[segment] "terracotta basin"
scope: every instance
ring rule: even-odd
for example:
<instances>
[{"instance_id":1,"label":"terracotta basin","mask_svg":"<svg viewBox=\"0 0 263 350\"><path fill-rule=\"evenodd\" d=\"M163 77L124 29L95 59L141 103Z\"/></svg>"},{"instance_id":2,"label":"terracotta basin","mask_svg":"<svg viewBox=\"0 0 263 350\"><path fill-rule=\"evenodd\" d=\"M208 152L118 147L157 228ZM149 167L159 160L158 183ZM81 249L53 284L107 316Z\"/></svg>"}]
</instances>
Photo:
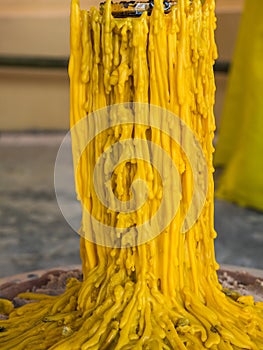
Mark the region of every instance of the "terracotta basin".
<instances>
[{"instance_id":1,"label":"terracotta basin","mask_svg":"<svg viewBox=\"0 0 263 350\"><path fill-rule=\"evenodd\" d=\"M24 302L15 297L20 293L27 291L31 291L49 294L50 295L57 295L63 293L66 283L67 278L72 277L80 279L82 278L81 269L81 265L73 265L69 266L59 267L51 269L39 270L3 278L0 279L0 298L6 298L14 301L15 306L23 305ZM223 265L218 272L219 279L225 289L226 288L236 291L242 295L253 295L256 301L263 301L263 270L253 269L227 265Z\"/></svg>"}]
</instances>

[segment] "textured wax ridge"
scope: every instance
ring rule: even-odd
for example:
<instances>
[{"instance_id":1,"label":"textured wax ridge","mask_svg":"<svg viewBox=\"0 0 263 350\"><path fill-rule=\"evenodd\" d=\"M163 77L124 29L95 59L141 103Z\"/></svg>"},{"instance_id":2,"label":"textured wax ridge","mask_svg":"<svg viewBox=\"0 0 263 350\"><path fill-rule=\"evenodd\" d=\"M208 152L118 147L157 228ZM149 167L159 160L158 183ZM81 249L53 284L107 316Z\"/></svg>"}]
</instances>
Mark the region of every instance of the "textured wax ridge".
<instances>
[{"instance_id":1,"label":"textured wax ridge","mask_svg":"<svg viewBox=\"0 0 263 350\"><path fill-rule=\"evenodd\" d=\"M215 18L213 0L199 1L178 0L178 4L167 14L163 14L163 1L157 0L150 17L145 13L139 18L116 19L111 16L111 2L107 0L102 12L93 7L90 11L80 10L78 0L72 0L71 15L71 54L69 67L70 83L72 145L77 195L82 204L83 212L81 232L81 253L84 281L69 280L66 292L62 296L51 297L26 293L21 297L40 301L12 311L10 304L2 302L2 306L9 315L9 320L0 321L0 339L1 349L101 350L106 349L146 349L153 350L166 349L219 349L263 349L263 303L255 303L252 296L243 297L222 288L218 281L216 272L218 268L214 252L214 223L212 147L215 126L213 112L215 86L212 66L217 55L214 40ZM145 204L137 210L130 213L117 212L102 205L95 190L93 174L98 158L112 145L126 138L140 139L154 142L169 154L178 168L182 191L179 208L173 221L156 237L141 245L123 248L114 248L96 244L98 232L94 232L87 212L106 225L129 228L138 226L157 212L161 202L163 186L162 179L149 161L151 157L145 152L145 161L133 159L121 163L113 172L110 184L114 194L120 201L128 201L131 196L130 188L133 182L139 178L147 184L149 195ZM181 225L188 212L194 190L193 176L189 162L181 146L170 139L168 135L153 127L134 124L117 125L98 135L87 145L79 161L78 157L88 134L95 131L74 129L78 122L82 120L86 123L93 113L107 106L120 104L120 110L125 102L145 103L162 107L180 118L194 133L205 155L208 171L208 192L200 215L194 225L185 233L181 233ZM174 199L171 191L166 209L169 211ZM84 239L92 235L93 241ZM202 181L204 174L200 174L201 185Z\"/></svg>"},{"instance_id":2,"label":"textured wax ridge","mask_svg":"<svg viewBox=\"0 0 263 350\"><path fill-rule=\"evenodd\" d=\"M203 7L200 1L179 1L168 15L164 15L162 1L157 1L150 17L146 13L139 18L114 19L110 16L111 6L107 1L102 15L95 7L88 13L84 11L80 12L77 4L72 18L78 31L72 34L73 39L79 37L78 45L72 51L70 70L72 85L71 106L78 107L78 111L71 111L71 125L98 109L109 105L132 101L157 105L167 109L179 116L193 131L197 136L207 160L209 171L208 195L201 215L194 226L184 236L180 232L180 225L189 207L193 188L191 170L184 155L168 136L153 128L148 129L140 126L117 126L108 134L90 144L83 156L76 180L78 195L96 218L108 225L139 225L142 220L152 215L161 200L159 196L161 184L154 171L148 164L138 162L122 164L114 173L113 187L115 195L122 200L129 198L129 186L136 177L146 180L152 195L146 206L131 214L117 214L102 206L95 193L91 175L98 157L109 145L132 136L150 140L158 144L168 152L179 167L183 194L180 208L174 220L159 237L141 246L120 250L102 247L82 238L81 248L84 276L90 282L95 276L94 287L98 277L93 272L97 265L110 273L107 283L118 273L118 284L125 294L127 281L134 283L133 297L120 318L119 338L116 348L148 343L144 334L145 327L150 323L149 344L156 344L156 348L166 345L170 348L216 348L220 349L245 348L256 348L260 343L255 334L262 330L262 321L255 310L251 311L257 321L247 326L241 314L254 301L242 299L242 303L234 303L222 293L216 274L217 264L214 257L214 252L213 191L212 141L215 127L213 112L215 86L213 72L213 64L217 54L214 40L215 18L213 1L206 1ZM187 325L170 330L169 322L176 324L181 316L187 318ZM161 316L163 303L178 314ZM83 235L93 228L85 221L85 209L81 228ZM146 320L145 313L150 303L150 318ZM113 289L100 303L112 298ZM244 330L250 327L254 323L253 333ZM163 328L157 320L163 318ZM73 143L73 154L78 145ZM155 299L157 293L161 293L160 299ZM162 333L168 328L169 335ZM136 343L130 341L135 336Z\"/></svg>"}]
</instances>

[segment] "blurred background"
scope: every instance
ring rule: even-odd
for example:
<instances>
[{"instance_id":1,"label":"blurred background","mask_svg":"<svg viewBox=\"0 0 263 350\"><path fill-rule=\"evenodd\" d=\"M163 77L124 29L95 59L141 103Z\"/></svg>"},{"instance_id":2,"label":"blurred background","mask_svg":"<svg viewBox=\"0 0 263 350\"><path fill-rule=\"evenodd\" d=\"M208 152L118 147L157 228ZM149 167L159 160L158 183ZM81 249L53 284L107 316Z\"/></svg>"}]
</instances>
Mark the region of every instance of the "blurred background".
<instances>
[{"instance_id":1,"label":"blurred background","mask_svg":"<svg viewBox=\"0 0 263 350\"><path fill-rule=\"evenodd\" d=\"M61 213L56 201L54 186L54 165L59 147L69 127L69 82L67 72L67 66L69 54L69 16L70 0L0 0L0 278L6 276L33 270L80 263L79 252L79 237L69 226ZM263 213L248 209L220 200L215 201L215 221L218 237L216 241L216 251L218 263L258 268L263 268ZM227 82L244 2L243 0L216 0L216 9L218 21L216 36L219 53L219 58L215 66L215 74L217 87L215 113L217 126L220 126L220 120ZM80 1L83 9L98 4L96 0Z\"/></svg>"}]
</instances>

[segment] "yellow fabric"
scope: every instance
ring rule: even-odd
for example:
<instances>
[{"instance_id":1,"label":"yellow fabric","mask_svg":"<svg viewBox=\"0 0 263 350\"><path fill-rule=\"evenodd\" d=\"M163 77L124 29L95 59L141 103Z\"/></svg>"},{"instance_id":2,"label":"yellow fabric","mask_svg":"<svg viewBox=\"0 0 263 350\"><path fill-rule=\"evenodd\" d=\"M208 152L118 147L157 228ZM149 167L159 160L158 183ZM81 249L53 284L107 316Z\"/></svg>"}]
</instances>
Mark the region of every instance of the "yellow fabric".
<instances>
[{"instance_id":1,"label":"yellow fabric","mask_svg":"<svg viewBox=\"0 0 263 350\"><path fill-rule=\"evenodd\" d=\"M263 9L263 2L260 0L246 0L244 11L242 18L226 95L219 131L218 141L216 145L215 160L215 165L224 167L224 172L220 181L217 196L237 203L244 206L252 207L263 210L263 100L262 96L263 86L263 23L262 19Z\"/></svg>"}]
</instances>

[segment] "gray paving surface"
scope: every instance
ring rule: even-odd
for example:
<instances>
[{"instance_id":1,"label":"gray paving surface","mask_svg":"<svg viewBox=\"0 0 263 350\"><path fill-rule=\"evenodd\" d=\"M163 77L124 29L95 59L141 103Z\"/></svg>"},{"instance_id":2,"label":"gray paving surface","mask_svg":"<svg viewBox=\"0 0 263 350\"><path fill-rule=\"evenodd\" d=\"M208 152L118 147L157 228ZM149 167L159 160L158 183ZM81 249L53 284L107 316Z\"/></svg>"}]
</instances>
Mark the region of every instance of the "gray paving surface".
<instances>
[{"instance_id":1,"label":"gray paving surface","mask_svg":"<svg viewBox=\"0 0 263 350\"><path fill-rule=\"evenodd\" d=\"M80 264L79 251L79 237L69 226L61 213L56 200L54 188L54 166L58 149L63 135L52 135L47 137L37 136L26 137L0 136L0 264L0 277L38 269L54 267L67 264Z\"/></svg>"},{"instance_id":2,"label":"gray paving surface","mask_svg":"<svg viewBox=\"0 0 263 350\"><path fill-rule=\"evenodd\" d=\"M80 263L79 252L79 237L66 222L58 207L55 195L53 180L54 168L57 152L64 135L60 134L37 135L9 135L1 134L0 139L0 278L6 276L33 270ZM219 263L258 268L263 270L263 213L238 207L232 204L221 201L216 201L215 208L215 222L218 235L216 246L217 259ZM70 214L76 219L78 215L78 209L75 202L69 197L67 199L67 189L63 197L67 203ZM70 160L60 170L62 174L61 179L62 183L68 181L67 177L70 172Z\"/></svg>"}]
</instances>

